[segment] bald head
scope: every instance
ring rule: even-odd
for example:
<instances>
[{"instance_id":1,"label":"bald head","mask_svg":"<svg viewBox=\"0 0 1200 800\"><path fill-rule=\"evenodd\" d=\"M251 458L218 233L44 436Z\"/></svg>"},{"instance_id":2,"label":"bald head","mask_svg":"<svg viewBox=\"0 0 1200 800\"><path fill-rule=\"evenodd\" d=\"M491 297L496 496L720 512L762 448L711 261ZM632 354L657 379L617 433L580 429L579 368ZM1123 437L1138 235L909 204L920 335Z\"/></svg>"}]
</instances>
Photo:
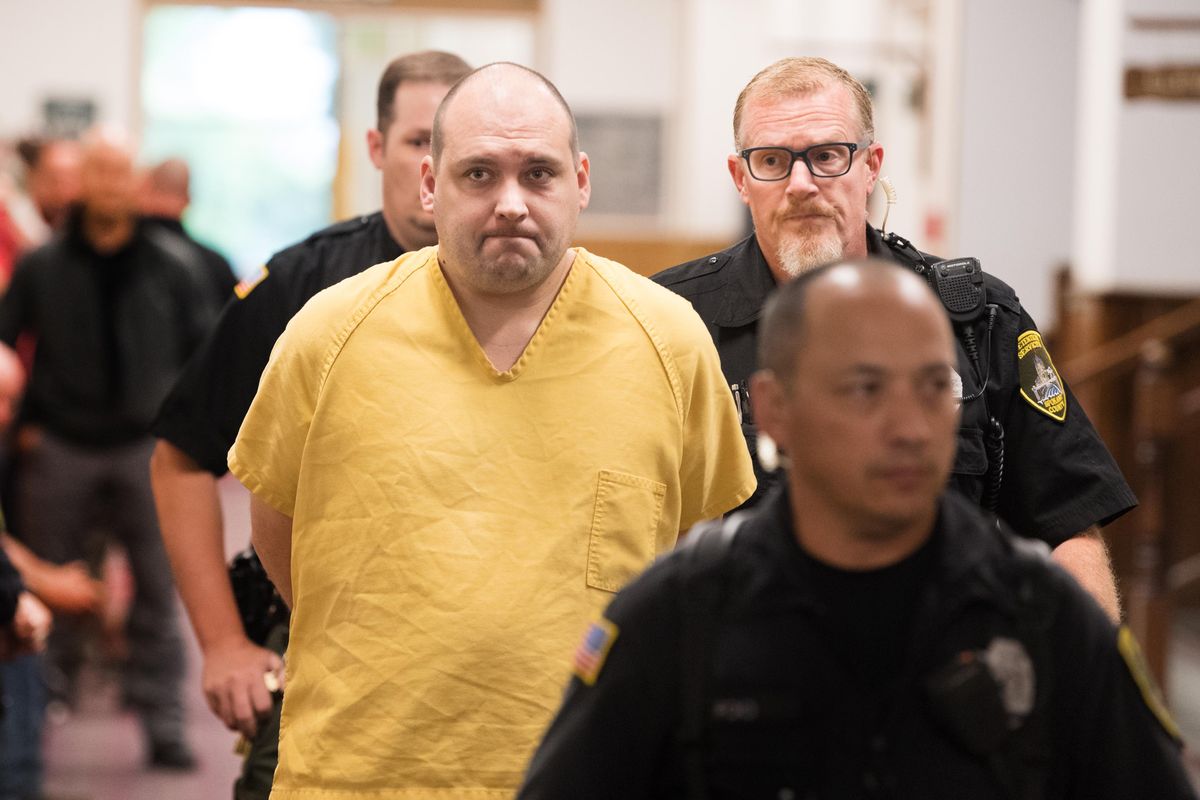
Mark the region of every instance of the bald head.
<instances>
[{"instance_id":1,"label":"bald head","mask_svg":"<svg viewBox=\"0 0 1200 800\"><path fill-rule=\"evenodd\" d=\"M794 499L795 527L802 546L819 559L845 569L874 569L900 560L928 537L955 454L962 383L955 380L956 352L950 324L941 304L922 279L903 267L881 261L860 261L818 268L783 286L769 304L760 333L762 369L751 378L751 401L758 426L789 455L788 483Z\"/></svg>"},{"instance_id":2,"label":"bald head","mask_svg":"<svg viewBox=\"0 0 1200 800\"><path fill-rule=\"evenodd\" d=\"M169 158L152 167L145 172L139 192L138 205L143 214L179 220L190 203L190 172L187 162L179 158Z\"/></svg>"},{"instance_id":3,"label":"bald head","mask_svg":"<svg viewBox=\"0 0 1200 800\"><path fill-rule=\"evenodd\" d=\"M789 383L795 372L797 356L803 348L812 344L835 347L822 330L839 315L868 316L882 305L926 317L933 329L940 331L948 352L954 356L953 333L942 305L924 280L911 271L892 262L870 258L833 264L809 271L780 287L767 305L759 338L759 362L762 368L772 371L783 383Z\"/></svg>"},{"instance_id":4,"label":"bald head","mask_svg":"<svg viewBox=\"0 0 1200 800\"><path fill-rule=\"evenodd\" d=\"M91 130L82 138L81 199L87 213L109 218L133 215L136 192L136 182L131 145L127 137L117 129L109 127L98 127Z\"/></svg>"},{"instance_id":5,"label":"bald head","mask_svg":"<svg viewBox=\"0 0 1200 800\"><path fill-rule=\"evenodd\" d=\"M567 103L553 83L536 71L512 62L495 62L476 69L455 83L441 103L434 118L431 140L431 155L436 169L447 136L451 135L461 114L469 114L480 104L511 104L526 106L542 103L552 104L560 109L568 125L570 150L578 166L579 160L579 147L576 121Z\"/></svg>"}]
</instances>

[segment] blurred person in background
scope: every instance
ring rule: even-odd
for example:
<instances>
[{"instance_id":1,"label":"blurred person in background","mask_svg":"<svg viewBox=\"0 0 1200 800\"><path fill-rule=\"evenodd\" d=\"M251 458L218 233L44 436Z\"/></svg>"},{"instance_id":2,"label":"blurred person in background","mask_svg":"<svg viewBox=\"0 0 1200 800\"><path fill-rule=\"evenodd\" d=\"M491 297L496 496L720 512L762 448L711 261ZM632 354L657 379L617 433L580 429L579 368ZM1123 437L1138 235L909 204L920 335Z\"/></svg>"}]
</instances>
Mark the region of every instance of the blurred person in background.
<instances>
[{"instance_id":1,"label":"blurred person in background","mask_svg":"<svg viewBox=\"0 0 1200 800\"><path fill-rule=\"evenodd\" d=\"M183 216L191 201L190 188L190 170L186 161L179 158L169 158L145 170L142 175L138 195L138 206L145 222L176 234L195 254L196 259L204 265L202 279L211 290L214 304L220 309L232 295L237 279L229 261L220 253L198 241L188 233L183 224Z\"/></svg>"},{"instance_id":2,"label":"blurred person in background","mask_svg":"<svg viewBox=\"0 0 1200 800\"><path fill-rule=\"evenodd\" d=\"M45 698L39 654L32 652L15 652L0 663L0 706L4 709L0 722L0 800L33 800L40 798L43 771L41 745ZM101 585L93 580L82 562L58 565L39 559L26 547L7 533L0 513L0 557L6 557L16 569L27 591L59 615L73 615L93 613L99 610L102 598ZM13 352L0 347L0 436L7 434L14 420L25 382L24 369Z\"/></svg>"},{"instance_id":3,"label":"blurred person in background","mask_svg":"<svg viewBox=\"0 0 1200 800\"><path fill-rule=\"evenodd\" d=\"M65 139L46 139L28 138L18 143L17 150L26 167L25 182L25 191L48 231L60 229L66 221L72 207L80 199L82 157L79 143Z\"/></svg>"},{"instance_id":4,"label":"blurred person in background","mask_svg":"<svg viewBox=\"0 0 1200 800\"><path fill-rule=\"evenodd\" d=\"M80 162L78 144L72 140L27 138L0 149L0 289L7 285L13 266L21 253L48 240L52 232L64 223L71 205L78 200Z\"/></svg>"},{"instance_id":5,"label":"blurred person in background","mask_svg":"<svg viewBox=\"0 0 1200 800\"><path fill-rule=\"evenodd\" d=\"M382 179L382 210L330 226L273 256L256 276L239 285L233 302L225 308L215 330L188 365L162 409L153 431L159 438L152 462L152 478L162 530L181 594L203 654L202 686L210 708L226 725L251 741L234 793L238 800L269 796L277 758L281 694L277 691L288 630L287 613L252 550L235 560L239 603L226 570L224 536L217 480L227 472L226 458L255 392L272 347L292 316L316 293L371 266L437 242L432 216L421 207L419 188L421 159L428 153L435 110L451 85L471 70L464 60L448 52L428 51L399 56L386 67L378 84L376 126L366 132L366 145Z\"/></svg>"},{"instance_id":6,"label":"blurred person in background","mask_svg":"<svg viewBox=\"0 0 1200 800\"><path fill-rule=\"evenodd\" d=\"M126 627L130 649L122 676L123 700L140 714L150 766L191 769L195 760L184 738L184 718L180 687L184 666L183 644L175 611L173 583L155 517L147 467L153 442L148 433L157 409L185 361L210 326L214 313L207 291L194 280L199 267L180 258L178 246L139 222L135 203L136 181L130 148L124 137L113 130L93 129L83 140L80 203L71 210L61 235L23 257L0 304L0 342L11 346L23 331L37 337L36 354L20 416L14 479L13 532L39 557L60 565L84 559L96 566L100 541L111 537L126 550L136 587ZM47 656L50 690L71 704L84 651L82 627L66 619L51 634Z\"/></svg>"}]
</instances>

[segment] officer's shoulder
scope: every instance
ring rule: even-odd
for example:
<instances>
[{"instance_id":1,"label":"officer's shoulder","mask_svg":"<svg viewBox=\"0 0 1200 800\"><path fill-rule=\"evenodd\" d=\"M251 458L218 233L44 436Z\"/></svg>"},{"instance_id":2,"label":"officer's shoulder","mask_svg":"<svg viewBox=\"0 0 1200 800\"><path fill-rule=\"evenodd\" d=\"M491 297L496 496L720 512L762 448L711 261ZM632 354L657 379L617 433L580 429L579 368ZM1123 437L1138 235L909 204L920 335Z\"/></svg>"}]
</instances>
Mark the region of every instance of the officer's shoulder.
<instances>
[{"instance_id":1,"label":"officer's shoulder","mask_svg":"<svg viewBox=\"0 0 1200 800\"><path fill-rule=\"evenodd\" d=\"M370 214L356 217L335 223L312 233L302 240L286 247L272 255L267 265L272 272L311 269L319 265L321 260L321 254L329 248L343 245L354 236L363 234L368 231L378 214Z\"/></svg>"},{"instance_id":2,"label":"officer's shoulder","mask_svg":"<svg viewBox=\"0 0 1200 800\"><path fill-rule=\"evenodd\" d=\"M984 266L985 289L989 303L993 303L1015 314L1021 314L1021 304L1017 293L1010 285L987 270L986 266Z\"/></svg>"},{"instance_id":3,"label":"officer's shoulder","mask_svg":"<svg viewBox=\"0 0 1200 800\"><path fill-rule=\"evenodd\" d=\"M381 215L377 212L373 214L362 215L334 223L309 235L303 242L310 244L326 240L349 236L366 230Z\"/></svg>"},{"instance_id":4,"label":"officer's shoulder","mask_svg":"<svg viewBox=\"0 0 1200 800\"><path fill-rule=\"evenodd\" d=\"M668 268L652 276L652 281L685 295L723 286L728 280L727 268L736 262L736 257L747 248L752 237L748 237L724 250Z\"/></svg>"},{"instance_id":5,"label":"officer's shoulder","mask_svg":"<svg viewBox=\"0 0 1200 800\"><path fill-rule=\"evenodd\" d=\"M915 269L919 266L932 265L948 259L944 256L918 250L911 242L891 231L885 234L881 233L881 240L895 258L904 265ZM987 301L1018 315L1021 309L1019 298L1013 288L990 271L987 264L979 262L982 271Z\"/></svg>"}]
</instances>

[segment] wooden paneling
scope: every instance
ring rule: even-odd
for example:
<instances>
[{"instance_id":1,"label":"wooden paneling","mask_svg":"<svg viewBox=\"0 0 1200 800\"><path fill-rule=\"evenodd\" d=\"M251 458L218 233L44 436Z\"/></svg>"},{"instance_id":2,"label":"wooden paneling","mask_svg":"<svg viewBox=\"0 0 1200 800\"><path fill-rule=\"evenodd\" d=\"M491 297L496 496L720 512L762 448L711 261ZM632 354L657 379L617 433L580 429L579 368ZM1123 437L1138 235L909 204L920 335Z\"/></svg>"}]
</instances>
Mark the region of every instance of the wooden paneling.
<instances>
[{"instance_id":1,"label":"wooden paneling","mask_svg":"<svg viewBox=\"0 0 1200 800\"><path fill-rule=\"evenodd\" d=\"M581 239L575 243L595 254L619 262L641 274L649 276L669 267L724 249L734 242L727 240L655 239L588 238Z\"/></svg>"},{"instance_id":2,"label":"wooden paneling","mask_svg":"<svg viewBox=\"0 0 1200 800\"><path fill-rule=\"evenodd\" d=\"M1166 661L1165 631L1172 607L1200 607L1200 456L1200 302L1191 297L1128 293L1075 295L1064 281L1065 296L1059 298L1060 324L1056 332L1056 362L1140 498L1142 505L1105 529L1128 616L1144 646L1150 663L1160 675Z\"/></svg>"}]
</instances>

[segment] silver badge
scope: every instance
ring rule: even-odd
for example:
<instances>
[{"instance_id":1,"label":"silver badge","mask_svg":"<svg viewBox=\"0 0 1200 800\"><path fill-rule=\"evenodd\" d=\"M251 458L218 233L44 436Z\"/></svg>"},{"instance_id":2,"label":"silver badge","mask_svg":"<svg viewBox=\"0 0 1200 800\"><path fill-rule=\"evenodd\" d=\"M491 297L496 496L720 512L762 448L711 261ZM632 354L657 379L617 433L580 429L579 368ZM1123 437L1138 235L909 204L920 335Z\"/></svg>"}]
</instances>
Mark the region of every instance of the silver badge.
<instances>
[{"instance_id":1,"label":"silver badge","mask_svg":"<svg viewBox=\"0 0 1200 800\"><path fill-rule=\"evenodd\" d=\"M952 368L950 377L951 385L951 392L956 402L961 405L964 394L963 380L958 372Z\"/></svg>"},{"instance_id":2,"label":"silver badge","mask_svg":"<svg viewBox=\"0 0 1200 800\"><path fill-rule=\"evenodd\" d=\"M1032 662L1023 644L1014 639L998 637L991 641L983 655L983 659L992 675L1002 689L1002 703L1010 718L1010 728L1016 728L1033 709L1036 695L1036 678Z\"/></svg>"}]
</instances>

